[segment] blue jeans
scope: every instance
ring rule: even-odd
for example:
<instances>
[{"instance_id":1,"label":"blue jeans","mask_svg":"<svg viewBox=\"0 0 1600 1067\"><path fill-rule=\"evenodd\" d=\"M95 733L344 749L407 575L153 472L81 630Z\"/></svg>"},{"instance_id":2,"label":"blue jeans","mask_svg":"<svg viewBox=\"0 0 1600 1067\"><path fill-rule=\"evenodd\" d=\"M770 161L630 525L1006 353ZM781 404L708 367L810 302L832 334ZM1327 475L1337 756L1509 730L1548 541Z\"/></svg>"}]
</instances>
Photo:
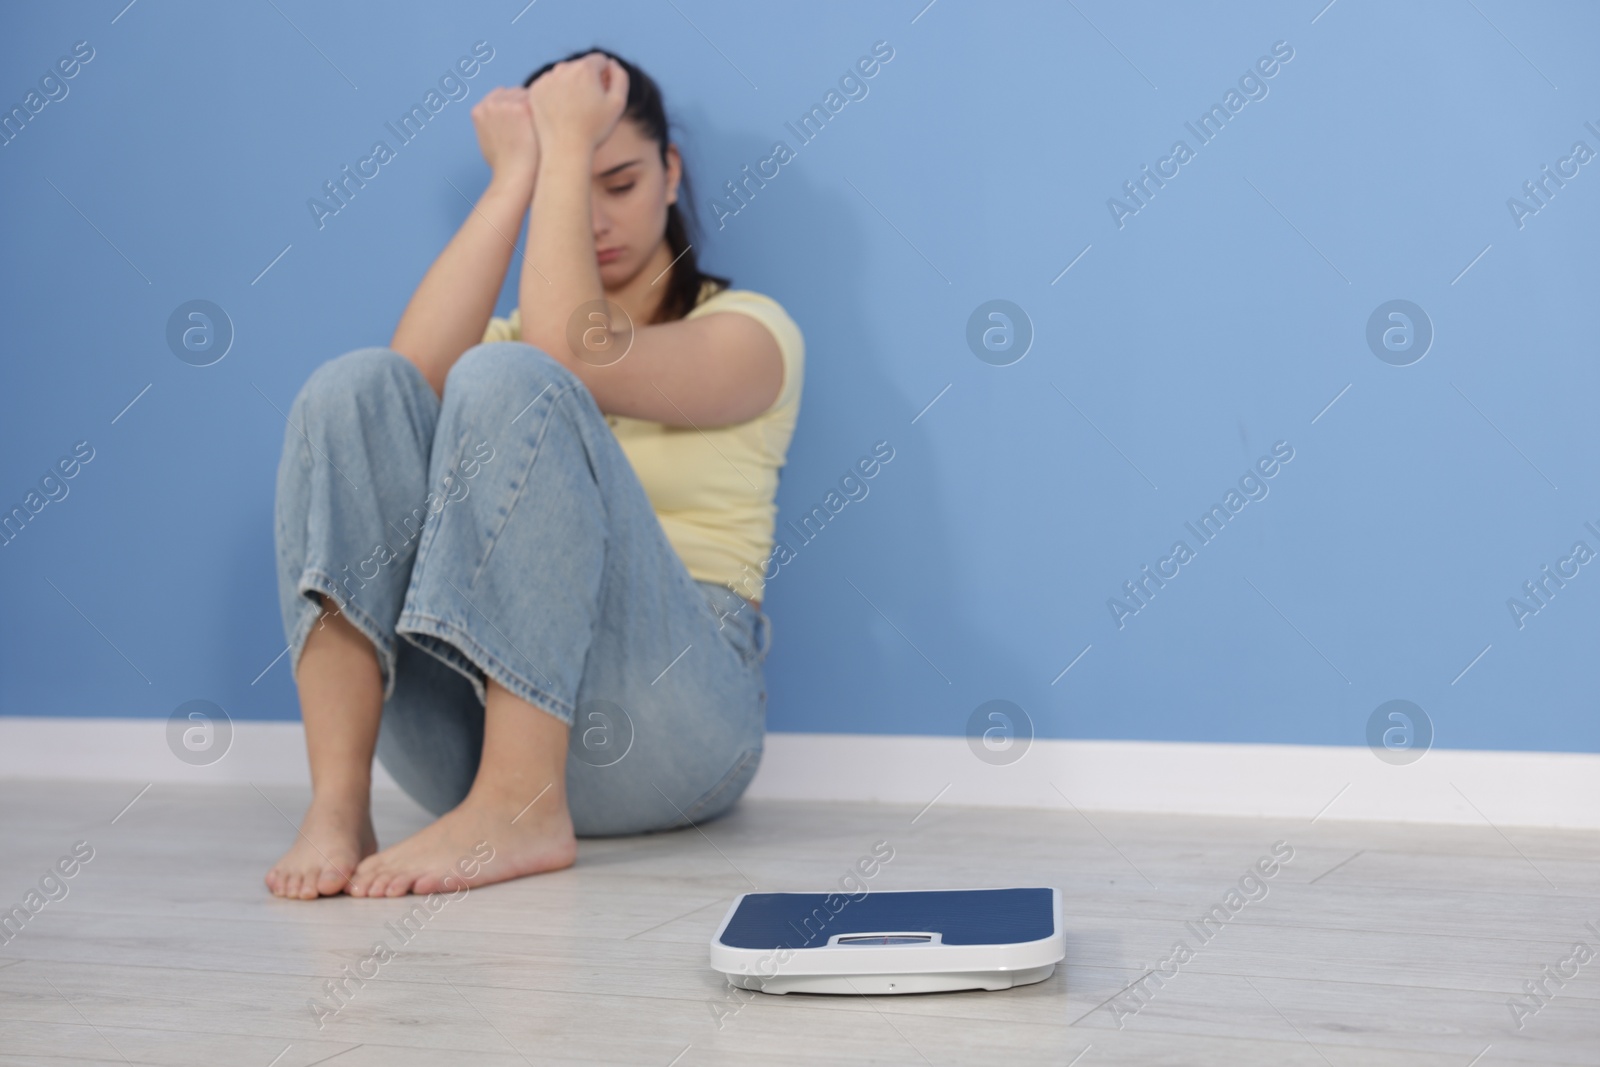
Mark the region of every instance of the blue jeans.
<instances>
[{"instance_id":1,"label":"blue jeans","mask_svg":"<svg viewBox=\"0 0 1600 1067\"><path fill-rule=\"evenodd\" d=\"M275 518L280 599L292 670L320 613L318 595L329 598L376 649L385 689L377 756L403 790L438 815L462 801L475 776L482 749L487 679L572 726L566 773L569 809L579 835L629 834L686 826L725 812L753 777L762 752L766 698L762 667L770 642L770 620L727 586L693 580L666 538L640 481L585 385L565 367L532 346L504 341L473 347L451 369L441 401L412 363L388 348L359 349L314 371L293 405L278 473Z\"/></svg>"}]
</instances>

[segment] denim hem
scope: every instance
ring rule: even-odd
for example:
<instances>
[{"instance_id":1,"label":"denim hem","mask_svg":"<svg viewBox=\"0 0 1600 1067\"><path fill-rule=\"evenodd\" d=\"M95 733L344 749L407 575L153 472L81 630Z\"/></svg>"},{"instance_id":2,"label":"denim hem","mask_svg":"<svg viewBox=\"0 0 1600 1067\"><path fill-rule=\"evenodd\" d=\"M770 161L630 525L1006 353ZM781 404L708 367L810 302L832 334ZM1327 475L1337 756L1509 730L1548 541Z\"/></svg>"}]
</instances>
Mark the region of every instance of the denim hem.
<instances>
[{"instance_id":1,"label":"denim hem","mask_svg":"<svg viewBox=\"0 0 1600 1067\"><path fill-rule=\"evenodd\" d=\"M343 598L337 582L328 573L307 566L298 583L297 589L301 602L313 610L303 611L290 640L291 651L289 669L293 677L310 632L320 617L321 609L307 594L320 593L337 604L339 614L344 615L373 645L379 665L385 702L394 694L397 652L392 638L384 635L382 627L369 615Z\"/></svg>"},{"instance_id":2,"label":"denim hem","mask_svg":"<svg viewBox=\"0 0 1600 1067\"><path fill-rule=\"evenodd\" d=\"M518 698L540 708L570 727L575 719L575 708L572 703L554 696L523 678L501 661L465 630L450 621L412 611L405 611L397 624L398 633L412 644L435 657L465 676L472 684L480 703L486 703L486 678L491 678Z\"/></svg>"},{"instance_id":3,"label":"denim hem","mask_svg":"<svg viewBox=\"0 0 1600 1067\"><path fill-rule=\"evenodd\" d=\"M402 631L400 636L414 647L424 652L459 674L469 682L479 705L486 705L486 682L483 673L449 641L431 633L410 633Z\"/></svg>"}]
</instances>

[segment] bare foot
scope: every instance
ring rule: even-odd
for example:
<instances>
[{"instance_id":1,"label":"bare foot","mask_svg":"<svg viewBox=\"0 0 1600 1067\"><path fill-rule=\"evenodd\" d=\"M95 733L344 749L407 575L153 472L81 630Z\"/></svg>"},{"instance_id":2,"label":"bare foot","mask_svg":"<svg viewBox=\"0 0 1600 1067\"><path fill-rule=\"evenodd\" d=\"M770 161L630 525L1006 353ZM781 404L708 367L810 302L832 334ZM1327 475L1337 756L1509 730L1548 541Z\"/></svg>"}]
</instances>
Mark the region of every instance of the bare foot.
<instances>
[{"instance_id":1,"label":"bare foot","mask_svg":"<svg viewBox=\"0 0 1600 1067\"><path fill-rule=\"evenodd\" d=\"M410 893L425 894L449 892L567 867L575 861L577 849L571 818L564 804L557 807L553 797L532 805L471 793L461 804L418 833L362 861L350 883L349 894L359 897L397 897Z\"/></svg>"},{"instance_id":2,"label":"bare foot","mask_svg":"<svg viewBox=\"0 0 1600 1067\"><path fill-rule=\"evenodd\" d=\"M265 876L265 883L275 896L298 899L313 899L342 892L361 861L377 851L377 842L367 804L359 801L325 800L314 796L293 846Z\"/></svg>"}]
</instances>

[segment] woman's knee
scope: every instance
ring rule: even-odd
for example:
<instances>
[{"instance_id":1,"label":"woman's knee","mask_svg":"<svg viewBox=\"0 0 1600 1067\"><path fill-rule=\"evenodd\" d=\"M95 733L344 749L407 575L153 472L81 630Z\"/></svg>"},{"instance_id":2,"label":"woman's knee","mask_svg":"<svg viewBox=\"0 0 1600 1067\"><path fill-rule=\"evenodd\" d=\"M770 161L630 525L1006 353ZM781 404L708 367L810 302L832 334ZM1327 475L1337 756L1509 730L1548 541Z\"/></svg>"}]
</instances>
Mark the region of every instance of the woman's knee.
<instances>
[{"instance_id":1,"label":"woman's knee","mask_svg":"<svg viewBox=\"0 0 1600 1067\"><path fill-rule=\"evenodd\" d=\"M539 348L519 342L489 342L472 347L458 359L447 376L444 392L444 403L461 402L474 412L480 412L497 402L522 409L539 395L563 393L583 383L574 373Z\"/></svg>"},{"instance_id":2,"label":"woman's knee","mask_svg":"<svg viewBox=\"0 0 1600 1067\"><path fill-rule=\"evenodd\" d=\"M369 347L348 352L323 364L312 373L296 397L293 408L303 416L333 415L337 417L348 416L355 407L358 398L391 389L412 390L420 383L426 389L426 382L416 365L390 348ZM299 426L304 419L292 419Z\"/></svg>"}]
</instances>

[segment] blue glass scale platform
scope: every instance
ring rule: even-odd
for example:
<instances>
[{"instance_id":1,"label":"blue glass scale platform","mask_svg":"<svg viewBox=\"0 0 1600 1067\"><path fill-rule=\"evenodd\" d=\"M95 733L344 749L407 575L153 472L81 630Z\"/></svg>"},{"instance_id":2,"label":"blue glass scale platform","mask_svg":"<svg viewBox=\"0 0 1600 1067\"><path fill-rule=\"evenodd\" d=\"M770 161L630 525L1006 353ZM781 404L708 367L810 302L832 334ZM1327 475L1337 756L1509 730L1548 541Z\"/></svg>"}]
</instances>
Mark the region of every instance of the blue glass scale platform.
<instances>
[{"instance_id":1,"label":"blue glass scale platform","mask_svg":"<svg viewBox=\"0 0 1600 1067\"><path fill-rule=\"evenodd\" d=\"M1016 888L913 891L873 891L857 896L841 893L749 893L737 897L710 943L710 963L736 986L770 993L891 994L1005 989L1048 979L1065 953L1060 890L1052 888Z\"/></svg>"}]
</instances>

